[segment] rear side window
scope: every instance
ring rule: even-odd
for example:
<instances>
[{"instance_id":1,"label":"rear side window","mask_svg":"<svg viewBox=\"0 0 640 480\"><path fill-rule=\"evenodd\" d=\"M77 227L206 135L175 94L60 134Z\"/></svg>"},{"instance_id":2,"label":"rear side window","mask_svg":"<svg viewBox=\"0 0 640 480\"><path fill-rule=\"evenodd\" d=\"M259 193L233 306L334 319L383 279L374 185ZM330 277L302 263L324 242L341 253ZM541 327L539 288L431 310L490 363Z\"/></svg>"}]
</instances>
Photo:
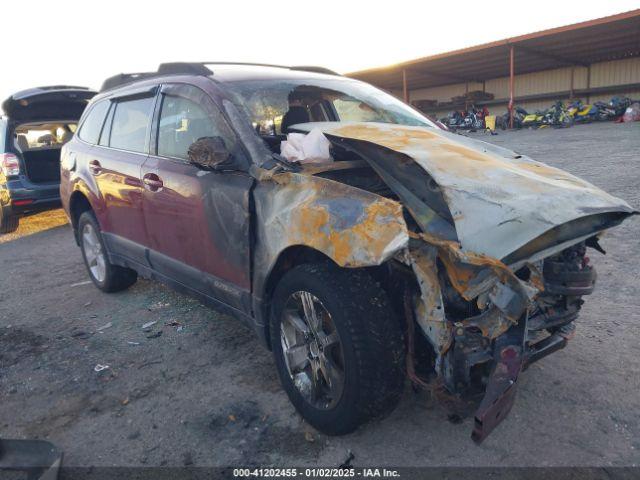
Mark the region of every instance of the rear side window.
<instances>
[{"instance_id":1,"label":"rear side window","mask_svg":"<svg viewBox=\"0 0 640 480\"><path fill-rule=\"evenodd\" d=\"M103 101L97 103L90 111L82 124L78 135L83 140L89 143L94 144L98 143L98 141L109 105L109 101Z\"/></svg>"},{"instance_id":2,"label":"rear side window","mask_svg":"<svg viewBox=\"0 0 640 480\"><path fill-rule=\"evenodd\" d=\"M136 152L146 152L148 132L154 97L147 97L145 98L118 102L115 106L109 144L111 147Z\"/></svg>"}]
</instances>

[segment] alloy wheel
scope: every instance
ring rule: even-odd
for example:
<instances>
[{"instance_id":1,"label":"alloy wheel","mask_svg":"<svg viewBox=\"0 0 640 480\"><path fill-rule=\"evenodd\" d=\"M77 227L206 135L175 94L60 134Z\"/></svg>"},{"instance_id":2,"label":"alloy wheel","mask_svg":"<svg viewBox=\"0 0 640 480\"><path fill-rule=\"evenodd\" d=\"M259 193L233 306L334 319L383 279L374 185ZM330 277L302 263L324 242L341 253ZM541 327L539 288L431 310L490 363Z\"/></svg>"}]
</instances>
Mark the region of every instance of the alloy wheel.
<instances>
[{"instance_id":1,"label":"alloy wheel","mask_svg":"<svg viewBox=\"0 0 640 480\"><path fill-rule=\"evenodd\" d=\"M89 223L84 225L82 232L82 243L86 261L92 276L99 282L104 282L106 275L106 261L100 240L94 227Z\"/></svg>"},{"instance_id":2,"label":"alloy wheel","mask_svg":"<svg viewBox=\"0 0 640 480\"><path fill-rule=\"evenodd\" d=\"M318 298L306 291L298 291L290 295L285 305L281 322L281 345L287 370L295 386L306 401L315 407L321 409L331 409L338 403L342 395L345 380L344 357L339 335L330 313Z\"/></svg>"}]
</instances>

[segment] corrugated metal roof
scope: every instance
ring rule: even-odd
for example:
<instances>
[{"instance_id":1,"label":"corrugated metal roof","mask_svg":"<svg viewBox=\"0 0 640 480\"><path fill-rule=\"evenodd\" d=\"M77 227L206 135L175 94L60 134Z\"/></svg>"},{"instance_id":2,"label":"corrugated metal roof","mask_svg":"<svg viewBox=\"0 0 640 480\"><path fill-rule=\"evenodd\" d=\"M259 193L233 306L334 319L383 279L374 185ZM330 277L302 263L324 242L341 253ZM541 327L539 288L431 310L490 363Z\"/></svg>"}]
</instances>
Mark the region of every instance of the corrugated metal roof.
<instances>
[{"instance_id":1,"label":"corrugated metal roof","mask_svg":"<svg viewBox=\"0 0 640 480\"><path fill-rule=\"evenodd\" d=\"M588 65L592 63L631 57L640 55L640 9L628 12L570 25L528 34L422 58L386 67L377 68L350 73L349 76L389 89L402 89L402 71L406 70L407 82L411 89L424 88L468 81L480 81L509 75L509 48L514 45L516 73L520 74L572 65Z\"/></svg>"}]
</instances>

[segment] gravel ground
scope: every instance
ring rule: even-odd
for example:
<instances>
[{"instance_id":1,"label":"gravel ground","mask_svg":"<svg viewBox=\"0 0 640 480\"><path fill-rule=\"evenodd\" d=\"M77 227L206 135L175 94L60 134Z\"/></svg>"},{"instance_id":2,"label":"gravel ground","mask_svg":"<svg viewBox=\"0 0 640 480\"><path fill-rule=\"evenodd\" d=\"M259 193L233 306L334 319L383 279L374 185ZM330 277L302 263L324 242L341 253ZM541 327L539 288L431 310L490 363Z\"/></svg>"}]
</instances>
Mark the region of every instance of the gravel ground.
<instances>
[{"instance_id":1,"label":"gravel ground","mask_svg":"<svg viewBox=\"0 0 640 480\"><path fill-rule=\"evenodd\" d=\"M563 350L532 366L521 378L517 401L508 419L480 446L470 441L471 418L458 425L448 422L444 409L408 388L399 408L384 421L365 425L353 434L339 438L326 438L301 421L280 387L271 356L243 325L157 283L141 280L127 292L105 295L90 284L69 226L58 226L59 211L24 219L20 233L0 242L0 430L4 437L48 439L64 450L66 466L140 466L317 465L338 466L352 450L354 466L627 466L640 464L640 354L640 293L637 281L640 223L636 217L610 233L602 243L608 255L591 254L600 276L597 290L586 302L575 339ZM513 149L579 175L640 209L640 127L640 123L578 126L564 130L525 131L475 136ZM110 366L98 374L94 370L97 364ZM156 321L145 332L141 326Z\"/></svg>"}]
</instances>

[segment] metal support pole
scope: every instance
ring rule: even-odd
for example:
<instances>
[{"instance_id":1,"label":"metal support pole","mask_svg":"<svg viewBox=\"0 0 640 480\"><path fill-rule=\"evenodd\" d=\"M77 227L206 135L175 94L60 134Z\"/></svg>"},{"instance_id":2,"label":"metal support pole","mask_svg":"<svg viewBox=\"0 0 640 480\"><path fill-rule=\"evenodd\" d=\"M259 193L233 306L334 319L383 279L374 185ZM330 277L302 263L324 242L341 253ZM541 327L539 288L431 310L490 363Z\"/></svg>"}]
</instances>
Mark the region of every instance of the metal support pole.
<instances>
[{"instance_id":1,"label":"metal support pole","mask_svg":"<svg viewBox=\"0 0 640 480\"><path fill-rule=\"evenodd\" d=\"M587 90L586 99L586 103L589 104L590 102L590 95L589 91L591 87L591 67L590 63L587 67L586 89Z\"/></svg>"},{"instance_id":2,"label":"metal support pole","mask_svg":"<svg viewBox=\"0 0 640 480\"><path fill-rule=\"evenodd\" d=\"M510 84L509 82L510 87L509 114L509 128L513 130L513 123L514 117L513 113L514 107L514 48L512 44L510 47Z\"/></svg>"},{"instance_id":3,"label":"metal support pole","mask_svg":"<svg viewBox=\"0 0 640 480\"><path fill-rule=\"evenodd\" d=\"M468 107L469 101L468 97L469 91L469 81L465 82L465 99L464 106L465 112L468 111Z\"/></svg>"},{"instance_id":4,"label":"metal support pole","mask_svg":"<svg viewBox=\"0 0 640 480\"><path fill-rule=\"evenodd\" d=\"M569 96L570 100L573 100L574 96L574 73L575 67L573 66L571 67L570 78L570 94Z\"/></svg>"},{"instance_id":5,"label":"metal support pole","mask_svg":"<svg viewBox=\"0 0 640 480\"><path fill-rule=\"evenodd\" d=\"M409 103L409 94L407 82L407 78L406 69L402 70L403 91L403 98L405 103Z\"/></svg>"}]
</instances>

